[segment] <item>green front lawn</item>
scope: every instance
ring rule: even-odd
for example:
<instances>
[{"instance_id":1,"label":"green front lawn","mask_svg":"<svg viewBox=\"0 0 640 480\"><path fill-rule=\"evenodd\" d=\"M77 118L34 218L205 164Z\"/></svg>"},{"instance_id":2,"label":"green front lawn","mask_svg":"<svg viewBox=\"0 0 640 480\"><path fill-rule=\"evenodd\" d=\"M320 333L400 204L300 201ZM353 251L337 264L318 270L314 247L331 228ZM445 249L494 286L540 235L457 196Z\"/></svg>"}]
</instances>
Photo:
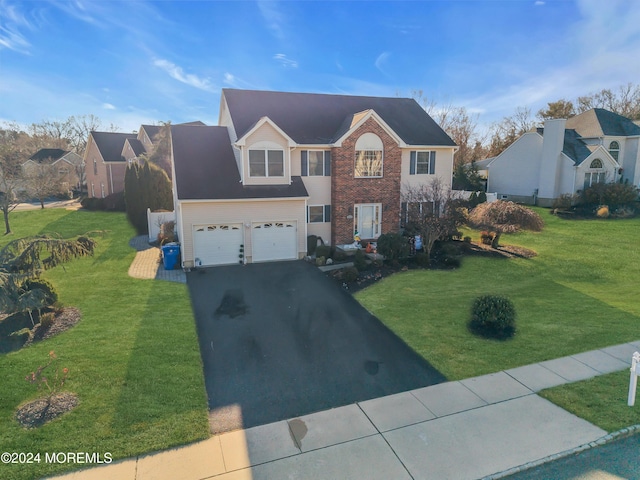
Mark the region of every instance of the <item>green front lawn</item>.
<instances>
[{"instance_id":1,"label":"green front lawn","mask_svg":"<svg viewBox=\"0 0 640 480\"><path fill-rule=\"evenodd\" d=\"M640 232L640 219L612 220L565 220L550 215L546 209L537 209L547 224L541 233L523 233L503 236L500 243L520 245L539 252L536 258L507 260L472 257L465 257L461 268L454 270L413 270L393 275L356 294L359 301L450 380L457 380L639 339L640 302L637 291L640 280L640 252L638 236ZM508 341L486 340L474 336L466 330L470 307L475 298L484 294L506 295L514 302L518 316L516 337ZM473 232L474 241L479 241L479 232Z\"/></svg>"},{"instance_id":2,"label":"green front lawn","mask_svg":"<svg viewBox=\"0 0 640 480\"><path fill-rule=\"evenodd\" d=\"M187 287L176 283L129 278L127 271L136 253L127 243L136 234L126 221L124 214L49 209L11 213L11 223L15 234L0 238L0 246L15 238L44 232L57 232L66 237L92 230L107 230L103 237L97 237L98 244L94 257L76 260L44 274L57 288L60 300L66 305L79 307L83 320L69 331L24 349L0 356L1 385L0 390L0 451L41 453L66 452L111 453L114 459L128 457L206 438L208 434L207 403L198 344ZM69 378L65 390L77 392L80 404L73 411L35 430L24 430L14 419L15 410L21 403L39 396L34 386L25 381L25 376L45 362L51 349L59 356L60 366L69 368ZM74 466L45 464L44 460L38 465L0 465L0 479L29 479L69 470Z\"/></svg>"},{"instance_id":3,"label":"green front lawn","mask_svg":"<svg viewBox=\"0 0 640 480\"><path fill-rule=\"evenodd\" d=\"M630 374L629 369L622 371L597 377L584 381L544 390L539 394L563 408L609 432L613 432L629 426L640 424L640 395L636 395L636 403L632 408L627 405Z\"/></svg>"}]
</instances>

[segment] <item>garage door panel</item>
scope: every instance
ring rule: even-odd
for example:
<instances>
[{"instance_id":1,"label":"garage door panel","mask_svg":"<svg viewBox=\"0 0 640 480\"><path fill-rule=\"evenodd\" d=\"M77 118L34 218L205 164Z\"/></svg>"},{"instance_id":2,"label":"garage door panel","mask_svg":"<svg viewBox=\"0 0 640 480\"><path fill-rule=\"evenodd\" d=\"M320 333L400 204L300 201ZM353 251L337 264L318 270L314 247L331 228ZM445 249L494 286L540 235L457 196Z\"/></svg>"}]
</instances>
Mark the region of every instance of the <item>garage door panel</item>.
<instances>
[{"instance_id":1,"label":"garage door panel","mask_svg":"<svg viewBox=\"0 0 640 480\"><path fill-rule=\"evenodd\" d=\"M194 256L197 264L205 266L231 264L238 263L239 259L240 247L243 243L242 224L211 224L207 225L198 225L194 226L193 238L194 246Z\"/></svg>"},{"instance_id":2,"label":"garage door panel","mask_svg":"<svg viewBox=\"0 0 640 480\"><path fill-rule=\"evenodd\" d=\"M280 221L278 222L261 222L252 224L252 260L256 262L297 259L297 225L295 221L285 222Z\"/></svg>"}]
</instances>

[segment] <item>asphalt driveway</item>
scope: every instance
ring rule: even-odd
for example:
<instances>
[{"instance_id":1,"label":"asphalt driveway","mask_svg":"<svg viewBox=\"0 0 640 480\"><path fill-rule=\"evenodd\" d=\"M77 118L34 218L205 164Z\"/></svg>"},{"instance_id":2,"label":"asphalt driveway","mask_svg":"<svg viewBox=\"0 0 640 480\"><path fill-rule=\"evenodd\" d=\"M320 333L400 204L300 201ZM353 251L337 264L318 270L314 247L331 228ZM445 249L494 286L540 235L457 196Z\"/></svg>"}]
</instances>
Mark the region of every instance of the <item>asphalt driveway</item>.
<instances>
[{"instance_id":1,"label":"asphalt driveway","mask_svg":"<svg viewBox=\"0 0 640 480\"><path fill-rule=\"evenodd\" d=\"M412 350L348 294L315 267L302 261L239 266L218 267L189 272L187 279L196 320L209 402L211 428L214 433L256 426L369 399L444 382L446 378Z\"/></svg>"}]
</instances>

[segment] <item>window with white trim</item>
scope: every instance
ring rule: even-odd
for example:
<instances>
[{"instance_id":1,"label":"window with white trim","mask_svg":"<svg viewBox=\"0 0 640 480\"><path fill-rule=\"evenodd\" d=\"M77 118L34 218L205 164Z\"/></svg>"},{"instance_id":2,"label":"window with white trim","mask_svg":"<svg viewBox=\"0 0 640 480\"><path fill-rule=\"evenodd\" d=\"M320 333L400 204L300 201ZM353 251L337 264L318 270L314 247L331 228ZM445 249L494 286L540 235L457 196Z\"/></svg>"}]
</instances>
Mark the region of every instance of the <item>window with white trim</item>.
<instances>
[{"instance_id":1,"label":"window with white trim","mask_svg":"<svg viewBox=\"0 0 640 480\"><path fill-rule=\"evenodd\" d=\"M308 176L324 176L324 151L310 150L307 155L308 163Z\"/></svg>"},{"instance_id":2,"label":"window with white trim","mask_svg":"<svg viewBox=\"0 0 640 480\"><path fill-rule=\"evenodd\" d=\"M436 151L410 151L410 175L435 174L435 167Z\"/></svg>"},{"instance_id":3,"label":"window with white trim","mask_svg":"<svg viewBox=\"0 0 640 480\"><path fill-rule=\"evenodd\" d=\"M584 186L585 189L590 187L598 183L606 183L606 173L603 169L603 163L601 159L597 158L591 162L589 168L591 170L585 173Z\"/></svg>"},{"instance_id":4,"label":"window with white trim","mask_svg":"<svg viewBox=\"0 0 640 480\"><path fill-rule=\"evenodd\" d=\"M249 175L252 177L284 177L284 150L260 149L251 149L249 152Z\"/></svg>"},{"instance_id":5,"label":"window with white trim","mask_svg":"<svg viewBox=\"0 0 640 480\"><path fill-rule=\"evenodd\" d=\"M355 150L354 177L359 178L378 178L383 176L383 150L384 148L382 140L375 134L369 132L364 134L356 140Z\"/></svg>"},{"instance_id":6,"label":"window with white trim","mask_svg":"<svg viewBox=\"0 0 640 480\"><path fill-rule=\"evenodd\" d=\"M609 146L609 151L610 155L614 158L614 160L618 161L619 156L620 148L619 142L615 141L612 141Z\"/></svg>"}]
</instances>

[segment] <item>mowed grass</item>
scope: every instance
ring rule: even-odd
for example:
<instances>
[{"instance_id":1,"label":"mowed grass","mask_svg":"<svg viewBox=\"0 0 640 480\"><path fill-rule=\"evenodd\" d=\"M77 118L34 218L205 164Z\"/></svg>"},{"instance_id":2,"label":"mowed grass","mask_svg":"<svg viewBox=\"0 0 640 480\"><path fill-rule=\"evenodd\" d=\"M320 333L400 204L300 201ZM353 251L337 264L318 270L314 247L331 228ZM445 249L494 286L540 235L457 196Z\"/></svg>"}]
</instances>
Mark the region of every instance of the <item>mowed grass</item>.
<instances>
[{"instance_id":1,"label":"mowed grass","mask_svg":"<svg viewBox=\"0 0 640 480\"><path fill-rule=\"evenodd\" d=\"M18 237L55 231L67 237L93 230L105 230L104 235L97 237L97 248L94 257L80 259L46 272L44 276L56 286L62 303L81 309L82 317L80 323L65 333L15 352L0 355L0 451L42 453L42 463L29 465L0 465L0 479L30 479L70 470L74 465L45 464L45 452L67 452L110 453L117 459L204 439L208 436L207 403L196 332L186 285L152 280L133 279L126 274L136 252L128 244L135 234L123 214L46 209L10 214L13 235L0 237L0 246ZM69 367L69 377L64 389L78 394L80 404L73 411L37 429L22 429L13 417L19 404L42 395L24 379L27 374L46 362L50 350L56 351L61 367Z\"/></svg>"},{"instance_id":2,"label":"mowed grass","mask_svg":"<svg viewBox=\"0 0 640 480\"><path fill-rule=\"evenodd\" d=\"M638 245L640 219L610 220L564 220L551 215L544 209L536 209L547 223L543 232L503 235L500 243L519 245L535 250L539 255L531 259L498 259L465 257L461 268L447 271L416 270L395 274L356 294L360 302L450 380L466 378L634 340L640 339L640 299L637 290L640 280L640 249ZM471 304L476 297L485 294L497 294L510 297L518 313L515 338L506 341L488 340L473 336L467 329ZM475 241L479 240L479 232L470 232Z\"/></svg>"},{"instance_id":3,"label":"mowed grass","mask_svg":"<svg viewBox=\"0 0 640 480\"><path fill-rule=\"evenodd\" d=\"M584 381L544 390L539 394L563 408L609 432L613 432L632 425L640 425L640 394L636 398L636 403L633 408L627 405L630 376L630 371L626 369L622 371L597 377Z\"/></svg>"}]
</instances>

